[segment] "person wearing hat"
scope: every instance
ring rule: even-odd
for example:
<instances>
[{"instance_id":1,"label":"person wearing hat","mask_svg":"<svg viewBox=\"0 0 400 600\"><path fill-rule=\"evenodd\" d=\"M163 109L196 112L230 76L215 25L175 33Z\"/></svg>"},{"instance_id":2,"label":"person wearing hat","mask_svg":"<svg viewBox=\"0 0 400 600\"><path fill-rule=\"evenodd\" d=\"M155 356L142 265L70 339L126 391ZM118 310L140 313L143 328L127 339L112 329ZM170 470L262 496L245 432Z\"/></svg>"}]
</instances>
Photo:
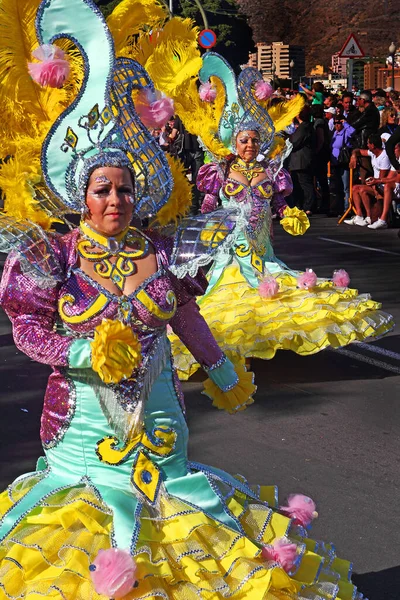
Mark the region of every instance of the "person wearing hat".
<instances>
[{"instance_id":1,"label":"person wearing hat","mask_svg":"<svg viewBox=\"0 0 400 600\"><path fill-rule=\"evenodd\" d=\"M331 107L324 109L325 117L327 120L329 129L332 133L334 130L334 118L336 114L336 110L332 105Z\"/></svg>"},{"instance_id":2,"label":"person wearing hat","mask_svg":"<svg viewBox=\"0 0 400 600\"><path fill-rule=\"evenodd\" d=\"M375 133L378 131L380 124L380 114L378 109L373 102L372 95L370 90L363 90L357 98L357 107L361 115L350 123L356 131L357 140L355 144L357 148L367 150L367 141L370 135ZM364 184L367 177L372 174L370 164L367 156L361 155L359 160L360 170L360 177L363 184Z\"/></svg>"}]
</instances>

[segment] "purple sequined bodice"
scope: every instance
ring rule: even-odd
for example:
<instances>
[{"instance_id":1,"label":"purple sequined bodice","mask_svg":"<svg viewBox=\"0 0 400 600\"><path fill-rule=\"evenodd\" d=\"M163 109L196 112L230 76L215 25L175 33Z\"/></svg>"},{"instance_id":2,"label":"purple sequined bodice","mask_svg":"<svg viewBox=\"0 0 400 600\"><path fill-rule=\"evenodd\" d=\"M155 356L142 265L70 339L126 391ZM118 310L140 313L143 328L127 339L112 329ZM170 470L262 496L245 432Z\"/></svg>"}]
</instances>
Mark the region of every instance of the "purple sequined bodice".
<instances>
[{"instance_id":1,"label":"purple sequined bodice","mask_svg":"<svg viewBox=\"0 0 400 600\"><path fill-rule=\"evenodd\" d=\"M203 294L208 282L201 271L195 278L187 276L178 280L168 269L172 241L153 233L149 234L148 238L155 248L158 270L132 293L126 296L119 296L108 291L82 271L78 265L76 250L79 229L66 235L54 237L52 244L64 276L63 283L46 287L24 270L18 254L11 255L7 260L1 285L1 303L12 322L14 339L17 346L34 360L51 365L54 371L49 379L45 397L41 426L41 436L44 447L52 447L63 435L73 414L75 406L73 372L69 367L69 352L74 339L93 339L94 329L105 319L118 319L131 326L142 343L142 361L137 374L130 383L123 386L124 398L137 397L139 384L155 355L154 349L164 337L168 323L202 365L211 366L221 358L222 354L199 311L194 297ZM177 391L180 395L179 384L176 378Z\"/></svg>"}]
</instances>

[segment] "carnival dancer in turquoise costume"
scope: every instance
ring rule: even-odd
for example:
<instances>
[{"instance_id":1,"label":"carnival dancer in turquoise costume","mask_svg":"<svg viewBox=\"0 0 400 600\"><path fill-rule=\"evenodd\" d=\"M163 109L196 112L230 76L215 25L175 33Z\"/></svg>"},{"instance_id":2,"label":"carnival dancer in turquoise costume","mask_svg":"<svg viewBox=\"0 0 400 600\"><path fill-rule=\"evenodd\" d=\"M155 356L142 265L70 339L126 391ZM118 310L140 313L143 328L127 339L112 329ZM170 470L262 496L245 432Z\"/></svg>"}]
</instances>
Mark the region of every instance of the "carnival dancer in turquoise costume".
<instances>
[{"instance_id":1,"label":"carnival dancer in turquoise costume","mask_svg":"<svg viewBox=\"0 0 400 600\"><path fill-rule=\"evenodd\" d=\"M292 147L290 141L283 142L282 132L302 106L284 103L269 107L271 87L254 68L245 68L236 79L227 62L217 54L207 52L199 75L204 85L209 87L208 78L217 78L224 83L225 107L219 123L218 138L230 154L224 157L215 155L207 140L203 141L213 159L199 170L197 188L205 194L201 212L211 214L218 206L241 209L236 242L225 252L216 256L208 276L209 283L206 294L198 300L201 312L220 346L229 354L244 359L258 358L271 359L279 349L291 350L303 356L315 353L329 346L335 348L384 334L393 327L392 317L381 310L381 305L366 294L359 295L357 290L349 288L349 275L342 269L337 269L331 280L321 279L310 269L303 273L293 271L275 256L272 244L272 213L279 217L281 226L291 235L303 235L309 227L308 215L296 208L289 208L285 199L293 190L290 175L282 166ZM190 352L176 336L170 335L174 357L180 379L188 379L200 366ZM217 93L212 99L217 102Z\"/></svg>"},{"instance_id":2,"label":"carnival dancer in turquoise costume","mask_svg":"<svg viewBox=\"0 0 400 600\"><path fill-rule=\"evenodd\" d=\"M131 90L153 89L146 72L135 61L114 58L112 41L102 17L90 0L44 0L38 13L37 32L43 56L51 57L46 66L62 77L57 50L51 45L58 36L73 39L85 57L86 75L82 93L51 128L43 148L43 171L57 206L83 214L80 226L65 235L47 234L34 223L0 215L2 250L9 251L1 286L1 303L12 322L15 342L29 357L52 367L44 402L40 433L46 457L39 459L36 471L19 477L0 497L0 598L52 598L62 600L234 598L258 600L361 598L350 581L350 563L336 557L333 546L308 539L306 530L316 514L312 499L299 495L290 498L287 506L278 506L276 487L250 486L245 479L187 460L188 435L181 392L165 331L168 323L210 375L204 387L216 406L236 413L250 404L255 390L251 373L227 359L216 344L194 300L205 291L206 282L198 267L234 242L241 211L222 210L207 216L184 221L173 239L129 226L133 214L142 218L158 214L169 200L172 182L165 157L139 119L131 99Z\"/></svg>"}]
</instances>

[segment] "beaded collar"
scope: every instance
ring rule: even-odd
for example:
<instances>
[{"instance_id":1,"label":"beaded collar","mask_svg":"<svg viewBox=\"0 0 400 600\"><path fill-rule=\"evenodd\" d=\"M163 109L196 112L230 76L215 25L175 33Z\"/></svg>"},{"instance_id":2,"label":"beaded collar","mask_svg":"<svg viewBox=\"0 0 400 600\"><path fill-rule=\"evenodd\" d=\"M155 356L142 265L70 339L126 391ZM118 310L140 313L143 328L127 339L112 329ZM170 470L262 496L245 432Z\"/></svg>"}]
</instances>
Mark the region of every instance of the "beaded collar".
<instances>
[{"instance_id":1,"label":"beaded collar","mask_svg":"<svg viewBox=\"0 0 400 600\"><path fill-rule=\"evenodd\" d=\"M123 292L126 278L137 272L137 266L133 260L146 257L149 252L149 243L147 239L140 234L140 232L133 227L128 227L117 235L108 237L95 231L85 222L81 221L80 226L80 230L82 238L77 244L77 252L80 257L92 263L94 271L96 274L105 279L111 279L116 286ZM132 249L123 251L125 245Z\"/></svg>"},{"instance_id":2,"label":"beaded collar","mask_svg":"<svg viewBox=\"0 0 400 600\"><path fill-rule=\"evenodd\" d=\"M230 168L234 171L240 173L250 182L256 177L261 174L265 171L261 164L254 160L248 163L238 157L232 164Z\"/></svg>"}]
</instances>

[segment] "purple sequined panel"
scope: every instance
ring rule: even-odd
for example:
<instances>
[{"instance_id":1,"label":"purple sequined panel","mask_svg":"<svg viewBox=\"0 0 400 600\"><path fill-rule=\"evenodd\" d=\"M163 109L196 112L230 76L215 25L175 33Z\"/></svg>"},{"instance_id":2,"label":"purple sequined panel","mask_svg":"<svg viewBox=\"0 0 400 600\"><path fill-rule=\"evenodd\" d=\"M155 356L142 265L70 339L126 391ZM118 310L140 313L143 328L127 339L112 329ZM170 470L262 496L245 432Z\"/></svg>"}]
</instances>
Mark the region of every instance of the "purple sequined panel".
<instances>
[{"instance_id":1,"label":"purple sequined panel","mask_svg":"<svg viewBox=\"0 0 400 600\"><path fill-rule=\"evenodd\" d=\"M65 376L58 371L54 371L49 378L44 401L44 405L41 420L41 428L40 432L43 445L46 448L51 447L61 440L73 416L75 409L75 390L72 382L68 380Z\"/></svg>"}]
</instances>

